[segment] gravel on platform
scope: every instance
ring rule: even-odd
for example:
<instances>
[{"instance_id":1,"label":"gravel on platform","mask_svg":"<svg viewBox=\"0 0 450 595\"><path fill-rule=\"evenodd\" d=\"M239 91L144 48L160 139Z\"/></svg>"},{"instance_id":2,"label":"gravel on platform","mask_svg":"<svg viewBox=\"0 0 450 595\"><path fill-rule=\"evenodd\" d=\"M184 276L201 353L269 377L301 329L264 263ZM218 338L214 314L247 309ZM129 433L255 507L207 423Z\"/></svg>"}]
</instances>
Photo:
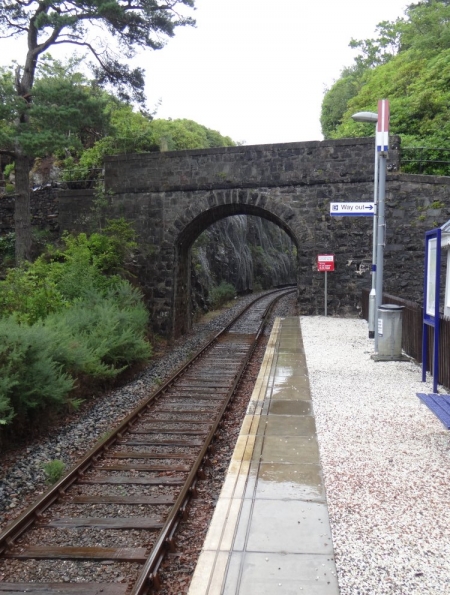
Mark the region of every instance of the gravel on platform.
<instances>
[{"instance_id":1,"label":"gravel on platform","mask_svg":"<svg viewBox=\"0 0 450 595\"><path fill-rule=\"evenodd\" d=\"M72 416L69 422L62 427L49 429L47 436L31 442L25 447L13 452L3 453L0 462L0 531L38 496L47 489L43 468L44 464L57 459L63 461L68 469L103 436L131 411L166 379L203 346L205 342L220 330L256 296L254 294L237 299L236 304L213 318L195 325L191 332L177 340L164 356L154 360L131 382L85 403L80 412Z\"/></svg>"},{"instance_id":2,"label":"gravel on platform","mask_svg":"<svg viewBox=\"0 0 450 595\"><path fill-rule=\"evenodd\" d=\"M315 414L332 530L341 595L437 595L450 593L450 436L441 423L416 396L417 392L432 392L431 382L421 383L421 368L412 362L375 362L369 357L373 350L373 340L368 339L367 322L360 320L316 316L300 318Z\"/></svg>"}]
</instances>

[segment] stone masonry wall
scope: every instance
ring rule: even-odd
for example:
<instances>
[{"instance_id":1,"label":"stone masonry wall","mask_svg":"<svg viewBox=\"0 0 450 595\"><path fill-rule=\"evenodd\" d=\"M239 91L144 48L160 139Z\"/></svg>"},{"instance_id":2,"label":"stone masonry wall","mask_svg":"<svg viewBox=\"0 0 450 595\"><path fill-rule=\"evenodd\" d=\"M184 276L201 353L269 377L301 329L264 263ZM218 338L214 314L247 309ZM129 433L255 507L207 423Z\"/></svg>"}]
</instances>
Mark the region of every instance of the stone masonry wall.
<instances>
[{"instance_id":1,"label":"stone masonry wall","mask_svg":"<svg viewBox=\"0 0 450 595\"><path fill-rule=\"evenodd\" d=\"M58 189L50 186L40 190L32 191L30 197L32 224L36 229L48 231L53 234L59 233L58 206ZM0 236L14 231L14 209L15 199L14 195L0 197Z\"/></svg>"},{"instance_id":2,"label":"stone masonry wall","mask_svg":"<svg viewBox=\"0 0 450 595\"><path fill-rule=\"evenodd\" d=\"M110 156L105 159L105 180L107 187L117 193L184 191L208 189L254 188L294 185L308 185L324 183L355 182L362 181L373 175L373 160L374 142L372 138L335 140L219 148L173 152ZM388 165L389 172L398 170L399 146L399 137L392 137Z\"/></svg>"},{"instance_id":3,"label":"stone masonry wall","mask_svg":"<svg viewBox=\"0 0 450 595\"><path fill-rule=\"evenodd\" d=\"M114 208L136 221L141 234L141 277L159 329L170 331L170 319L178 327L183 325L189 315L181 306L173 312L168 311L176 282L181 284L176 294L181 301L188 290L187 272L188 260L182 244L177 245L177 236L188 243L212 222L196 216L191 205L207 205L209 213L244 213L264 216L281 224L288 222L285 229L296 241L298 249L298 286L303 313L321 313L323 309L323 274L316 272L316 255L323 252L333 252L336 256L336 272L328 276L329 312L336 314L354 314L358 311L361 288L370 286L370 273L372 238L372 218L329 217L329 203L342 201L371 201L372 183L321 185L309 187L291 187L234 191L202 191L194 192L122 196L119 205ZM395 175L389 177L386 202L387 242L385 253L385 289L393 294L420 301L422 296L424 231L444 222L450 218L448 195L450 188L448 179L435 180L425 177L415 180ZM178 275L175 269L175 262L183 269Z\"/></svg>"},{"instance_id":4,"label":"stone masonry wall","mask_svg":"<svg viewBox=\"0 0 450 595\"><path fill-rule=\"evenodd\" d=\"M180 152L108 157L105 166L105 185L110 192L107 216L123 216L132 222L139 236L139 249L136 255L136 271L145 291L155 328L160 334L176 336L189 329L190 247L200 233L215 221L234 214L247 214L265 218L279 225L296 244L298 253L297 272L298 298L302 313L323 313L323 274L316 271L317 253L330 252L336 254L336 271L328 275L328 309L331 314L356 314L360 303L360 289L370 287L370 269L372 249L372 218L329 217L329 203L342 201L369 202L373 201L373 139L345 139L345 140ZM450 219L450 178L397 174L399 140L393 137L386 194L387 244L385 250L385 291L416 301L422 300L424 232ZM88 229L92 217L92 194L88 191L68 191L60 193L57 204L59 229L77 230ZM49 203L41 212L55 213L55 205ZM4 222L2 207L12 213L11 205L0 204L0 213ZM49 220L43 213L42 222Z\"/></svg>"}]
</instances>

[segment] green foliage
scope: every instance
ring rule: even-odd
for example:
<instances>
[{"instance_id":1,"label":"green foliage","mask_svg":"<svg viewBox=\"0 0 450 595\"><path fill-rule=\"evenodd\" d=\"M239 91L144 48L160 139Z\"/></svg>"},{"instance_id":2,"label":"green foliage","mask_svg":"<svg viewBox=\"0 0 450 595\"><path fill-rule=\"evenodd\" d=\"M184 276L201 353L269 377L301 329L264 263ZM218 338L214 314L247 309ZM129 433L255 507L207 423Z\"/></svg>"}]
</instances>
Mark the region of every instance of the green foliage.
<instances>
[{"instance_id":1,"label":"green foliage","mask_svg":"<svg viewBox=\"0 0 450 595\"><path fill-rule=\"evenodd\" d=\"M66 303L63 296L56 286L52 279L47 278L42 272L43 267L39 261L35 266L26 264L20 268L10 269L5 280L0 283L0 316L5 317L13 314L18 321L31 324L47 316L50 312L61 309Z\"/></svg>"},{"instance_id":2,"label":"green foliage","mask_svg":"<svg viewBox=\"0 0 450 595\"><path fill-rule=\"evenodd\" d=\"M148 313L143 303L141 292L119 276L134 245L134 232L123 219L109 221L104 233L65 235L63 249L50 248L33 263L26 263L21 268L10 269L4 281L0 282L0 424L4 425L11 422L15 416L22 419L51 405L78 407L81 401L69 396L77 378L100 380L112 379L131 363L148 359L152 348L146 340L145 334L148 323Z\"/></svg>"},{"instance_id":3,"label":"green foliage","mask_svg":"<svg viewBox=\"0 0 450 595\"><path fill-rule=\"evenodd\" d=\"M16 64L14 75L9 71L0 71L0 151L16 159L16 193L15 208L18 213L16 229L16 264L31 257L31 215L29 211L29 184L27 175L35 157L57 151L65 154L78 151L87 139L96 138L91 129L102 127L104 100L98 88L112 86L120 99L145 104L143 68L130 69L127 62L139 48L161 49L168 38L173 37L176 27L194 25L195 21L181 13L187 7L194 8L194 0L172 0L168 3L157 0L81 0L76 2L37 0L0 2L0 38L24 38L24 61ZM44 68L39 85L38 66L43 53L53 46L66 43L81 47L90 52L95 60L94 72L96 83L89 89L66 73L49 78Z\"/></svg>"},{"instance_id":4,"label":"green foliage","mask_svg":"<svg viewBox=\"0 0 450 595\"><path fill-rule=\"evenodd\" d=\"M4 171L4 175L6 179L10 177L8 176L14 171L15 165L14 163L11 163L6 165Z\"/></svg>"},{"instance_id":5,"label":"green foliage","mask_svg":"<svg viewBox=\"0 0 450 595\"><path fill-rule=\"evenodd\" d=\"M323 134L326 139L331 137L336 129L342 122L349 100L356 96L361 87L361 80L360 73L355 69L348 69L342 73L341 77L325 95L322 103L321 120L321 125Z\"/></svg>"},{"instance_id":6,"label":"green foliage","mask_svg":"<svg viewBox=\"0 0 450 595\"><path fill-rule=\"evenodd\" d=\"M49 405L71 404L75 409L80 402L69 397L76 378L81 376L99 380L112 379L131 363L148 359L151 354L151 348L145 338L145 332L148 322L148 314L143 304L140 292L123 280L104 297L96 294L66 310L46 316L46 320L29 326L20 324L12 318L0 319L0 424L9 423L15 415L26 416L33 410L41 410Z\"/></svg>"},{"instance_id":7,"label":"green foliage","mask_svg":"<svg viewBox=\"0 0 450 595\"><path fill-rule=\"evenodd\" d=\"M5 236L0 236L0 259L2 260L11 258L14 256L15 246L15 236L14 232L11 232L4 235Z\"/></svg>"},{"instance_id":8,"label":"green foliage","mask_svg":"<svg viewBox=\"0 0 450 595\"><path fill-rule=\"evenodd\" d=\"M383 21L377 25L376 30L378 35L375 39L357 40L352 39L349 45L354 49L359 48L361 53L355 58L356 67L360 72L387 62L395 56L399 50L405 23L405 19L398 19L394 22Z\"/></svg>"},{"instance_id":9,"label":"green foliage","mask_svg":"<svg viewBox=\"0 0 450 595\"><path fill-rule=\"evenodd\" d=\"M73 387L73 380L58 364L52 356L52 348L49 334L46 329L40 326L22 326L10 318L0 320L0 416L1 424L9 423L16 414L22 416L31 411L41 409L49 404L60 405L64 403L69 392Z\"/></svg>"},{"instance_id":10,"label":"green foliage","mask_svg":"<svg viewBox=\"0 0 450 595\"><path fill-rule=\"evenodd\" d=\"M447 147L450 134L450 3L431 0L407 7L406 19L400 19L392 23L381 23L378 29L379 38L362 42L352 42L353 47L358 47L362 53L357 58L351 76L348 68L325 96L322 106L322 127L326 138L373 136L373 125L354 122L350 116L359 111L377 111L377 103L380 98L387 98L390 102L390 132L402 136L402 147ZM428 173L450 173L449 166L435 165ZM417 164L411 163L405 166L405 171L417 171ZM429 152L427 156L432 158L433 154Z\"/></svg>"},{"instance_id":11,"label":"green foliage","mask_svg":"<svg viewBox=\"0 0 450 595\"><path fill-rule=\"evenodd\" d=\"M65 471L65 465L63 461L56 459L45 463L42 465L44 472L46 476L46 482L51 485L55 484L63 475Z\"/></svg>"},{"instance_id":12,"label":"green foliage","mask_svg":"<svg viewBox=\"0 0 450 595\"><path fill-rule=\"evenodd\" d=\"M155 139L159 146L164 148L164 150L176 150L230 146L236 145L230 138L222 136L219 132L209 129L191 120L184 119L168 120L157 119L152 121L151 126Z\"/></svg>"},{"instance_id":13,"label":"green foliage","mask_svg":"<svg viewBox=\"0 0 450 595\"><path fill-rule=\"evenodd\" d=\"M219 285L211 289L209 296L210 302L213 308L215 309L219 308L229 301L235 298L236 294L236 290L232 284L222 281Z\"/></svg>"},{"instance_id":14,"label":"green foliage","mask_svg":"<svg viewBox=\"0 0 450 595\"><path fill-rule=\"evenodd\" d=\"M181 15L180 7L194 7L194 0L174 0L168 3L156 1L138 0L132 4L121 0L83 0L70 4L60 0L50 1L30 0L24 3L18 0L0 4L0 35L8 37L24 36L28 47L28 73L31 77L23 76L20 80L19 90L30 91L39 56L54 44L70 43L79 45L91 52L98 66L94 69L99 85L114 85L119 95L126 100L134 99L142 101L144 82L141 69L130 70L126 63L126 59L131 58L139 47L144 48L159 49L163 47L166 39L173 36L176 27L196 24L192 18ZM118 42L124 61L118 61L115 49Z\"/></svg>"},{"instance_id":15,"label":"green foliage","mask_svg":"<svg viewBox=\"0 0 450 595\"><path fill-rule=\"evenodd\" d=\"M80 156L78 162L68 161L63 162L64 167L69 167L68 176L72 167L77 169L78 180L87 178L91 169L102 166L105 155L109 155L136 152L145 152L158 151L159 145L155 139L151 124L151 119L139 112L134 111L131 106L121 103L110 97L106 110L109 119L110 127L108 134L99 139L91 146L87 146Z\"/></svg>"},{"instance_id":16,"label":"green foliage","mask_svg":"<svg viewBox=\"0 0 450 595\"><path fill-rule=\"evenodd\" d=\"M423 55L434 55L445 49L450 49L450 5L448 1L442 0L427 0L424 2L419 2L408 6L406 10L407 20L405 20L401 30L401 51L403 51L411 49Z\"/></svg>"},{"instance_id":17,"label":"green foliage","mask_svg":"<svg viewBox=\"0 0 450 595\"><path fill-rule=\"evenodd\" d=\"M354 122L351 118L351 114L360 111L376 111L378 97L389 98L391 115L390 127L391 133L402 135L405 146L428 146L441 147L446 145L450 130L450 121L448 108L450 104L450 91L448 85L450 78L450 68L449 64L450 50L446 50L427 60L409 50L403 52L387 63L367 72L364 78L365 83L358 94L348 102L342 123L336 129L332 136L338 138L373 134L373 127Z\"/></svg>"},{"instance_id":18,"label":"green foliage","mask_svg":"<svg viewBox=\"0 0 450 595\"><path fill-rule=\"evenodd\" d=\"M78 154L84 145L90 145L108 130L107 95L97 88L91 86L88 80L77 72L72 72L69 65L67 72L62 72L63 68L60 62L55 61L55 72L49 67L53 60L48 56L47 61L48 69L35 81L33 93L33 100L30 104L18 98L14 83L12 69L0 69L0 96L3 103L0 113L0 148L14 153L19 145L22 152L33 157L45 156L53 153Z\"/></svg>"},{"instance_id":19,"label":"green foliage","mask_svg":"<svg viewBox=\"0 0 450 595\"><path fill-rule=\"evenodd\" d=\"M88 237L84 232L78 235L65 234L62 239L65 245L63 251L50 248L33 263L25 262L22 266L9 271L4 281L0 281L0 316L14 315L18 321L31 324L44 319L51 313L61 311L82 300L91 292L105 293L119 281L118 274L123 272L127 260L136 244L134 231L124 219L110 220L103 233L95 233Z\"/></svg>"},{"instance_id":20,"label":"green foliage","mask_svg":"<svg viewBox=\"0 0 450 595\"><path fill-rule=\"evenodd\" d=\"M121 281L116 287L110 289L105 296L93 292L83 301L66 310L47 317L44 323L46 328L52 331L56 339L55 358L75 375L82 373L98 379L113 378L131 363L148 359L151 354L151 348L144 338L148 322L148 313L143 304L141 292L125 281Z\"/></svg>"},{"instance_id":21,"label":"green foliage","mask_svg":"<svg viewBox=\"0 0 450 595\"><path fill-rule=\"evenodd\" d=\"M92 228L101 232L104 225L110 204L110 202L112 191L105 191L103 183L98 183L94 189L94 193L93 206L91 207L92 219Z\"/></svg>"},{"instance_id":22,"label":"green foliage","mask_svg":"<svg viewBox=\"0 0 450 595\"><path fill-rule=\"evenodd\" d=\"M132 107L111 98L106 110L108 115L110 127L109 133L98 140L91 146L86 147L77 160L70 158L61 162L66 169L65 174L67 180L76 179L88 179L93 168L98 168L102 166L105 155L144 152L220 147L236 145L230 137L223 136L218 132L201 125L191 120L168 120L158 119L152 120L151 116L134 111Z\"/></svg>"},{"instance_id":23,"label":"green foliage","mask_svg":"<svg viewBox=\"0 0 450 595\"><path fill-rule=\"evenodd\" d=\"M218 132L201 125L191 120L168 120L158 119L152 120L147 116L135 111L129 106L112 101L107 109L110 116L111 130L110 134L100 139L91 147L86 149L81 155L78 163L72 163L73 167L78 168L79 180L88 176L91 169L101 167L105 155L128 153L191 149L230 146L236 145L229 137L223 136ZM68 175L72 174L69 167ZM66 160L65 166L70 165Z\"/></svg>"}]
</instances>

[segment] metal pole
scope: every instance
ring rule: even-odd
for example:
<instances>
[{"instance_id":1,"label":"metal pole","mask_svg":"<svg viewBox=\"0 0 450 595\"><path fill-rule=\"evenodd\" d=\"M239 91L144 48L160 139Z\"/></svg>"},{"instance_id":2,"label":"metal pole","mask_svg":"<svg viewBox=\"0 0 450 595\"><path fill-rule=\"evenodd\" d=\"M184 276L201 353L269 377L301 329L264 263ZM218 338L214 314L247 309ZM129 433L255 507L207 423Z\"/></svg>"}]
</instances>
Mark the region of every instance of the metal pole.
<instances>
[{"instance_id":1,"label":"metal pole","mask_svg":"<svg viewBox=\"0 0 450 595\"><path fill-rule=\"evenodd\" d=\"M325 271L325 286L324 305L324 312L325 318L327 315L327 271Z\"/></svg>"},{"instance_id":2,"label":"metal pole","mask_svg":"<svg viewBox=\"0 0 450 595\"><path fill-rule=\"evenodd\" d=\"M385 235L386 235L385 224L385 197L386 175L386 155L382 153L379 156L379 173L378 196L378 203L377 207L378 213L377 252L377 256L376 263L377 267L376 276L376 298L375 302L376 306L375 343L375 352L378 352L378 310L382 303L383 281L384 257Z\"/></svg>"},{"instance_id":3,"label":"metal pole","mask_svg":"<svg viewBox=\"0 0 450 595\"><path fill-rule=\"evenodd\" d=\"M372 278L372 285L369 297L369 312L368 316L369 336L371 339L375 337L375 322L376 318L375 314L376 306L376 282L377 260L377 237L378 217L377 213L378 195L378 162L377 139L375 134L375 150L374 173L374 202L373 231L372 262L371 276Z\"/></svg>"}]
</instances>

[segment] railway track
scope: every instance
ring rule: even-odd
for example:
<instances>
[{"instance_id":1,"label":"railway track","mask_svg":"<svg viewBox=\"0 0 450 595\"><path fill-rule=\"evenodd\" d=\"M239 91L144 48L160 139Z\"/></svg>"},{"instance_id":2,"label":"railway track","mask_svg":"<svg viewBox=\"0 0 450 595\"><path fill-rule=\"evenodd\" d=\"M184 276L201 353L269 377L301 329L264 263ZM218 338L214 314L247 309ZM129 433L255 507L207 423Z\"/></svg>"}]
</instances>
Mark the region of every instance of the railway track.
<instances>
[{"instance_id":1,"label":"railway track","mask_svg":"<svg viewBox=\"0 0 450 595\"><path fill-rule=\"evenodd\" d=\"M214 437L253 352L272 306L292 289L284 289L267 294L253 302L205 347L121 423L60 480L0 534L0 573L4 578L0 585L0 595L26 593L30 595L57 594L97 595L101 593L113 595L145 595L158 590L160 586L158 570L166 553L175 550L174 534L179 523L187 515L189 502L196 494L197 481L203 477L214 447Z\"/></svg>"}]
</instances>

